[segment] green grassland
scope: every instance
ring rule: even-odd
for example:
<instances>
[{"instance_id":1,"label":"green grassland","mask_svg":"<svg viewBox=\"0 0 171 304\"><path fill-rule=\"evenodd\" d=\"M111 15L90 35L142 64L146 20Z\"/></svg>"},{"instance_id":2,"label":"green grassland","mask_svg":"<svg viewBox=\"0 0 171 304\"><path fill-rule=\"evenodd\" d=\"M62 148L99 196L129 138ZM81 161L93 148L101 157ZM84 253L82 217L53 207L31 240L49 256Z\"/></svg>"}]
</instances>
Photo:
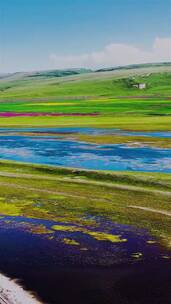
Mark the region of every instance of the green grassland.
<instances>
[{"instance_id":1,"label":"green grassland","mask_svg":"<svg viewBox=\"0 0 171 304\"><path fill-rule=\"evenodd\" d=\"M20 79L9 80L8 78L0 81L0 99L13 98L38 98L63 97L100 96L110 97L117 96L137 96L142 95L142 91L134 87L132 87L130 81L147 83L147 88L143 91L143 95L153 95L166 96L170 95L171 71L170 65L168 72L152 73L147 69L146 73L142 74L141 68L134 72L134 73L131 77L131 72L126 71L126 75L122 72L121 76L115 73L110 75L108 72L96 73L93 78L91 73L83 74L84 78L79 75L73 77L49 78L37 78L33 77L31 78L27 77Z\"/></svg>"},{"instance_id":2,"label":"green grassland","mask_svg":"<svg viewBox=\"0 0 171 304\"><path fill-rule=\"evenodd\" d=\"M76 75L61 77L54 77L54 73L38 75L17 75L0 79L0 112L35 113L42 113L42 116L36 117L12 117L8 118L0 117L0 126L40 126L84 126L107 127L113 127L130 130L171 130L171 64L155 67L147 67L133 68L102 72L83 73ZM146 83L147 88L143 90L133 87L133 83L141 82ZM57 113L66 115L59 117L43 116L47 113ZM74 113L77 114L87 114L87 117L68 116ZM91 116L94 112L98 115L95 117Z\"/></svg>"},{"instance_id":3,"label":"green grassland","mask_svg":"<svg viewBox=\"0 0 171 304\"><path fill-rule=\"evenodd\" d=\"M10 112L12 111L22 113L36 112L49 113L88 113L96 113L100 115L107 116L116 116L119 114L120 116L129 115L164 115L171 115L171 101L163 98L138 99L112 98L100 98L102 99L71 100L49 101L43 102L39 101L35 102L27 102L29 101L21 102L0 102L0 112Z\"/></svg>"},{"instance_id":4,"label":"green grassland","mask_svg":"<svg viewBox=\"0 0 171 304\"><path fill-rule=\"evenodd\" d=\"M87 126L91 127L102 128L102 127L109 128L117 128L126 130L145 131L167 131L171 130L171 117L158 117L138 116L130 117L132 116L113 117L109 116L91 117L71 117L73 116L65 117L59 117L42 116L38 117L22 117L4 118L0 118L0 126L3 127L33 127L31 126L38 127L87 127Z\"/></svg>"},{"instance_id":5,"label":"green grassland","mask_svg":"<svg viewBox=\"0 0 171 304\"><path fill-rule=\"evenodd\" d=\"M50 220L81 225L84 229L84 225L94 225L93 218L87 219L87 215L96 216L102 216L117 223L129 224L137 227L146 228L155 236L159 237L169 248L171 245L171 228L170 224L171 208L170 204L171 190L171 175L167 174L151 173L136 173L102 172L83 170L60 168L37 165L30 165L19 163L0 161L0 212L1 216L23 216L27 218L32 218ZM38 233L48 233L42 229Z\"/></svg>"}]
</instances>

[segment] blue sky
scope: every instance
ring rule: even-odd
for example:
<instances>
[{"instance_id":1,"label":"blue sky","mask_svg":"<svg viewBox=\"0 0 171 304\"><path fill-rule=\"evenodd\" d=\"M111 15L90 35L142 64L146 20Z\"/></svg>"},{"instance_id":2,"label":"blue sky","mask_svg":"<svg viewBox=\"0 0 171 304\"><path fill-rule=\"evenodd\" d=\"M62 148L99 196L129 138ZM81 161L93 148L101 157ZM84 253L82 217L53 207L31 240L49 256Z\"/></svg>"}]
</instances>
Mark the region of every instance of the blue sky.
<instances>
[{"instance_id":1,"label":"blue sky","mask_svg":"<svg viewBox=\"0 0 171 304\"><path fill-rule=\"evenodd\" d=\"M135 57L135 62L141 62L157 60L168 60L171 34L171 0L61 0L2 0L0 3L0 73L2 72L56 68L63 68L76 66L95 67L132 63ZM128 59L124 56L128 53Z\"/></svg>"}]
</instances>

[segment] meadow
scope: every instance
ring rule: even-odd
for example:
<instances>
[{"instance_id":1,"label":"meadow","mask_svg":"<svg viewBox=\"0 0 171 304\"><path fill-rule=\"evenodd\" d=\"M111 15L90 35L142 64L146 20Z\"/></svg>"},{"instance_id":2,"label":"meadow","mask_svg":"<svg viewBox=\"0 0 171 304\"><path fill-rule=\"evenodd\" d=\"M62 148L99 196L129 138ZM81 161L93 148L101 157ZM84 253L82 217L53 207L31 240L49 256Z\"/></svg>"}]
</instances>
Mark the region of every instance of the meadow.
<instances>
[{"instance_id":1,"label":"meadow","mask_svg":"<svg viewBox=\"0 0 171 304\"><path fill-rule=\"evenodd\" d=\"M121 71L88 73L78 75L63 77L56 77L44 75L43 76L31 75L17 73L13 76L0 79L0 99L44 98L51 98L72 97L76 98L83 97L83 98L100 96L104 97L133 96L139 96L143 95L150 96L169 96L170 90L170 84L171 78L170 74L171 70L171 66L169 64L162 67L156 67L140 68L127 70L122 69ZM142 91L132 86L132 84L137 82L147 83L147 88Z\"/></svg>"},{"instance_id":2,"label":"meadow","mask_svg":"<svg viewBox=\"0 0 171 304\"><path fill-rule=\"evenodd\" d=\"M143 69L121 71L121 77L118 71L112 72L91 73L57 78L51 77L25 76L14 79L9 77L0 80L0 126L39 126L82 126L109 127L131 130L170 130L171 121L170 117L171 113L170 86L171 80L170 65L162 71L149 68ZM132 84L139 82L146 83L146 89L142 90L135 88Z\"/></svg>"}]
</instances>

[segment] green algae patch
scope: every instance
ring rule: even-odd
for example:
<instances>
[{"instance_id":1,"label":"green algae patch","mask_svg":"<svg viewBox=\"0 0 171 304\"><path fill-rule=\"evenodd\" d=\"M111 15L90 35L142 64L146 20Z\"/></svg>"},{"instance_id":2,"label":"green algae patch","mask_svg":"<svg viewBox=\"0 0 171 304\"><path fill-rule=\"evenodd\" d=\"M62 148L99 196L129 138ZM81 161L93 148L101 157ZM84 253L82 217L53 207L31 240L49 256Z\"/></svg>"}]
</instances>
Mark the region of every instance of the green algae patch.
<instances>
[{"instance_id":1,"label":"green algae patch","mask_svg":"<svg viewBox=\"0 0 171 304\"><path fill-rule=\"evenodd\" d=\"M127 242L127 239L122 239L120 235L115 235L109 234L102 232L96 232L88 231L87 234L88 234L97 240L102 241L109 241L113 243L116 243Z\"/></svg>"},{"instance_id":2,"label":"green algae patch","mask_svg":"<svg viewBox=\"0 0 171 304\"><path fill-rule=\"evenodd\" d=\"M57 225L53 225L51 228L56 231L63 231L74 232L81 231L79 230L80 228L73 226L69 226Z\"/></svg>"},{"instance_id":3,"label":"green algae patch","mask_svg":"<svg viewBox=\"0 0 171 304\"><path fill-rule=\"evenodd\" d=\"M25 231L29 233L41 235L45 235L54 234L54 231L47 228L45 225L41 224L33 224L26 221L16 223L15 220L11 219L12 220L4 220L4 223L8 225L11 225L11 227L15 227L20 228Z\"/></svg>"},{"instance_id":4,"label":"green algae patch","mask_svg":"<svg viewBox=\"0 0 171 304\"><path fill-rule=\"evenodd\" d=\"M11 203L7 203L0 201L0 214L13 216L17 216L21 215L21 208Z\"/></svg>"},{"instance_id":5,"label":"green algae patch","mask_svg":"<svg viewBox=\"0 0 171 304\"><path fill-rule=\"evenodd\" d=\"M128 240L126 239L122 239L120 235L114 235L102 232L91 231L85 228L81 227L71 226L55 225L51 227L53 228L52 229L56 231L76 232L80 232L89 235L95 239L99 241L109 241L113 243L118 243L125 242Z\"/></svg>"},{"instance_id":6,"label":"green algae patch","mask_svg":"<svg viewBox=\"0 0 171 304\"><path fill-rule=\"evenodd\" d=\"M46 226L42 225L32 225L29 227L29 231L34 234L50 234L55 233L51 230L46 228Z\"/></svg>"},{"instance_id":7,"label":"green algae patch","mask_svg":"<svg viewBox=\"0 0 171 304\"><path fill-rule=\"evenodd\" d=\"M94 228L96 227L96 229L99 225L96 221L95 219L86 218L81 215L83 214L74 214L74 212L71 213L73 214L69 214L69 211L68 214L64 214L64 215L60 217L56 217L55 220L57 222L68 224L72 224L75 228L75 225L84 226L82 227L89 226L90 226Z\"/></svg>"},{"instance_id":8,"label":"green algae patch","mask_svg":"<svg viewBox=\"0 0 171 304\"><path fill-rule=\"evenodd\" d=\"M81 244L73 239L65 238L63 239L63 243L69 245L78 246Z\"/></svg>"}]
</instances>

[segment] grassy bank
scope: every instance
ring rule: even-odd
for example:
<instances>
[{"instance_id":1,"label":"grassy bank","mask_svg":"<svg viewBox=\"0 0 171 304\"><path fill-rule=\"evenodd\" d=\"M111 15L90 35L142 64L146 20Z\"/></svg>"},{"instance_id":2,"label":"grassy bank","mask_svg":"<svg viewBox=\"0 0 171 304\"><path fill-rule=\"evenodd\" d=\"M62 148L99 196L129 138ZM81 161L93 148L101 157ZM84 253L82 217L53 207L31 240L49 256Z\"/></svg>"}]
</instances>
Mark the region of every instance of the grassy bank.
<instances>
[{"instance_id":1,"label":"grassy bank","mask_svg":"<svg viewBox=\"0 0 171 304\"><path fill-rule=\"evenodd\" d=\"M105 144L125 144L129 146L139 147L144 146L156 147L163 148L171 148L171 138L149 137L143 136L130 135L128 136L124 135L120 136L115 134L116 135L102 135L104 134L98 135L97 135L77 134L79 135L74 135L74 138L79 141L83 141L89 143L104 145Z\"/></svg>"},{"instance_id":2,"label":"grassy bank","mask_svg":"<svg viewBox=\"0 0 171 304\"><path fill-rule=\"evenodd\" d=\"M27 218L35 218L82 225L87 224L87 215L95 216L102 216L115 222L133 225L143 228L147 228L152 234L157 236L170 247L171 224L171 209L170 205L171 193L171 175L167 174L152 173L133 173L125 172L121 173L101 172L71 169L50 167L37 165L27 165L19 163L6 162L0 161L0 214L11 216L23 216ZM89 224L93 224L93 220L89 219Z\"/></svg>"},{"instance_id":3,"label":"grassy bank","mask_svg":"<svg viewBox=\"0 0 171 304\"><path fill-rule=\"evenodd\" d=\"M135 116L131 117L127 116L123 116L119 117L119 116L114 117L108 116L102 117L104 116L92 117L73 117L67 116L59 117L42 116L38 117L20 117L4 118L0 118L0 127L22 127L20 128L29 127L75 127L86 127L109 128L116 128L125 130L144 131L171 131L171 117L153 117Z\"/></svg>"}]
</instances>

